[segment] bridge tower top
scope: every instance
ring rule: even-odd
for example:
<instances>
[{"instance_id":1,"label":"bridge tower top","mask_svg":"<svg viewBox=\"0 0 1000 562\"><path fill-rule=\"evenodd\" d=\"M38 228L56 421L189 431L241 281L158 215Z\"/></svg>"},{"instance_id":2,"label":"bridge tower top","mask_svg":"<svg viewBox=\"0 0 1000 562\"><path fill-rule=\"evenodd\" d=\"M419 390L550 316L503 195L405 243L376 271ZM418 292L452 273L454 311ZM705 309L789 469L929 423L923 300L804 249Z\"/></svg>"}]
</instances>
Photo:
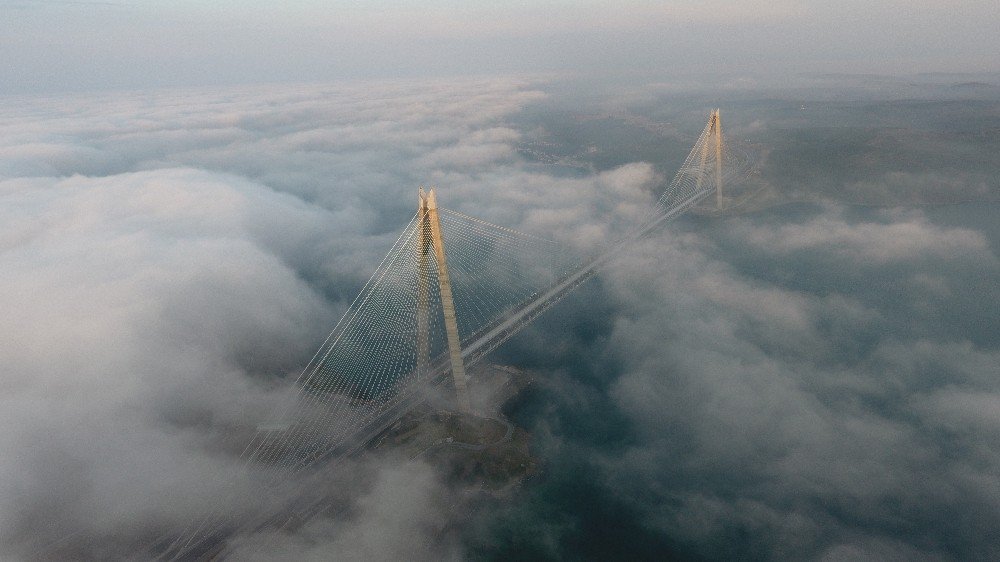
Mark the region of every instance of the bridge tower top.
<instances>
[{"instance_id":1,"label":"bridge tower top","mask_svg":"<svg viewBox=\"0 0 1000 562\"><path fill-rule=\"evenodd\" d=\"M696 189L700 190L705 176L714 171L716 211L720 212L724 210L723 179L723 139L721 115L721 110L715 108L710 114L709 121L696 146L696 150L700 149L700 160L699 175L696 181ZM710 171L706 167L709 163L709 158L714 148L714 170Z\"/></svg>"}]
</instances>

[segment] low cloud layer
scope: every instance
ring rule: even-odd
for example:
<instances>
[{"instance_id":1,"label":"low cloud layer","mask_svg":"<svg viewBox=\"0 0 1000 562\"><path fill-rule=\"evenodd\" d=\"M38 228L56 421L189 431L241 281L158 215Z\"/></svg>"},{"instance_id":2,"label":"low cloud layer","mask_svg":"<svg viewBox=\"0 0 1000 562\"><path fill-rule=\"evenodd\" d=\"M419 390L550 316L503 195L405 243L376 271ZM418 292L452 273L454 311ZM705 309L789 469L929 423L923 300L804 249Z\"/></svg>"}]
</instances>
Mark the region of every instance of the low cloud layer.
<instances>
[{"instance_id":1,"label":"low cloud layer","mask_svg":"<svg viewBox=\"0 0 1000 562\"><path fill-rule=\"evenodd\" d=\"M110 542L129 532L142 533L145 526L186 518L216 489L215 475L237 468L233 443L271 408L266 378L294 366L326 327L334 307L298 276L294 255L283 252L277 233L305 242L323 230L324 213L293 198L239 178L189 169L167 169L102 177L38 178L3 180L3 273L3 380L4 455L0 517L5 546L23 541L52 541L80 529Z\"/></svg>"},{"instance_id":2,"label":"low cloud layer","mask_svg":"<svg viewBox=\"0 0 1000 562\"><path fill-rule=\"evenodd\" d=\"M650 508L650 522L687 541L704 544L741 528L751 536L732 551L716 543L707 552L726 558L748 548L761 554L782 552L839 558L846 552L866 553L875 559L893 542L905 543L906 558L962 553L966 556L994 556L999 545L960 535L963 529L990 527L1000 514L1000 497L995 492L999 457L991 453L998 427L988 420L999 387L994 375L998 349L979 349L963 341L929 341L891 328L892 316L899 315L838 286L827 295L810 293L763 281L753 273L703 261L684 239L672 239L670 265L638 282L633 275L616 277L615 283L643 286L642 292L627 293L626 310L635 310L636 318L617 322L613 338L635 350L611 393L648 441L607 466L614 485ZM939 259L945 267L973 263L982 275L996 275L998 268L994 252L966 230L935 227L917 214L883 227L871 222L841 223L855 242L826 247L832 216L775 228L779 232L795 229L811 250L842 258L845 247L863 257L880 256L897 238L896 227L911 234L903 250L891 252L898 261ZM965 252L938 253L939 240L971 238L975 243ZM914 296L912 307L948 306L947 299L935 301ZM767 250L792 258L796 249L765 243ZM653 507L647 502L650 490L661 490L663 505ZM966 417L955 417L961 407L969 407ZM665 255L662 247L645 251ZM750 247L763 240L749 238Z\"/></svg>"},{"instance_id":3,"label":"low cloud layer","mask_svg":"<svg viewBox=\"0 0 1000 562\"><path fill-rule=\"evenodd\" d=\"M0 423L0 552L3 557L33 559L55 551L88 560L115 557L204 512L206 498L240 511L253 496L225 488L249 431L270 414L284 377L306 362L415 210L417 185L438 185L443 206L558 241L582 255L615 238L646 212L665 177L654 165L638 162L591 174L527 161L516 148L535 125L525 126L521 110L550 100L543 83L509 79L472 79L446 82L387 82L13 99L0 110L0 270ZM267 560L548 556L644 556L856 559L997 557L1000 547L987 532L1000 521L998 341L998 246L994 206L947 209L856 209L829 202L722 219L688 217L644 242L502 351L500 359L536 367L539 385L511 407L510 416L530 428L544 470L509 501L488 503L472 513L454 509L463 496L431 465L361 458L347 479L329 484L343 495L343 507L296 530L246 537L240 557Z\"/></svg>"},{"instance_id":4,"label":"low cloud layer","mask_svg":"<svg viewBox=\"0 0 1000 562\"><path fill-rule=\"evenodd\" d=\"M884 213L877 222L852 223L840 215L838 208L830 208L827 213L807 222L782 225L736 225L734 234L741 237L761 251L770 252L779 256L787 256L803 252L821 252L853 266L879 266L909 261L952 259L963 260L992 259L988 243L983 233L967 228L944 228L930 223L921 212L898 212Z\"/></svg>"},{"instance_id":5,"label":"low cloud layer","mask_svg":"<svg viewBox=\"0 0 1000 562\"><path fill-rule=\"evenodd\" d=\"M0 534L4 556L66 555L93 559L124 554L155 532L189 522L204 510L207 498L240 498L224 489L248 433L274 407L276 380L304 364L414 211L417 185L439 184L448 206L575 243L581 248L607 235L606 226L585 226L615 197L624 195L622 217L638 213L656 176L648 165L637 164L592 177L555 178L518 160L513 148L521 133L504 124L503 117L545 96L521 82L473 79L464 83L389 83L118 95L112 98L83 96L13 101L1 115L0 177L3 323L4 451L1 473ZM358 555L396 552L414 533L430 536L448 521L439 510L388 529L394 492L407 477L423 481L423 491L413 490L411 510L419 516L446 492L424 466L392 463L383 477L357 484L358 516L336 524L368 529L368 539L346 532L315 547L317 553L353 548ZM270 539L276 557L308 550L310 527L285 546ZM448 549L437 544L425 550L439 556ZM379 552L374 537L390 541ZM391 546L396 530L402 542Z\"/></svg>"},{"instance_id":6,"label":"low cloud layer","mask_svg":"<svg viewBox=\"0 0 1000 562\"><path fill-rule=\"evenodd\" d=\"M997 290L976 283L999 274L995 238L987 241L981 229L943 225L937 212L855 212L831 204L797 217L779 211L713 223L694 219L642 244L605 274L603 284L616 312L595 344L600 352L589 362L549 381L545 399L555 404L535 427L551 462L591 476L576 494L601 497L605 509L629 514L589 540L613 544L619 534L668 538L661 549L681 557L935 560L996 557L1000 544L984 533L1000 520L1000 458L997 454L998 341L982 341L984 327L997 322ZM550 527L556 546L537 548L554 556L573 556L582 534L603 517L577 510ZM949 308L988 308L978 316L954 320ZM587 416L599 416L613 427L587 427ZM633 544L619 549L641 557L643 550ZM551 501L552 488L536 492ZM494 524L507 529L513 517ZM941 285L927 288L929 275Z\"/></svg>"}]
</instances>

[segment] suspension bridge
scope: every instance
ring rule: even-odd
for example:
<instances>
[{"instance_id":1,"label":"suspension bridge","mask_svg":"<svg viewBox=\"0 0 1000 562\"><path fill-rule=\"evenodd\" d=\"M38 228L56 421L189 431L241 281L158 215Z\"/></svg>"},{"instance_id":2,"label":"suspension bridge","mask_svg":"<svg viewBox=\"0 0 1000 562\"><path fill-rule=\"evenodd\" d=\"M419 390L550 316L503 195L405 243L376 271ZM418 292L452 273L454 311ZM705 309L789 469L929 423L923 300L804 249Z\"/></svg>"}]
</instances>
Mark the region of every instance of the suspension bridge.
<instances>
[{"instance_id":1,"label":"suspension bridge","mask_svg":"<svg viewBox=\"0 0 1000 562\"><path fill-rule=\"evenodd\" d=\"M322 512L326 501L314 486L329 478L342 459L360 451L375 437L416 405L428 400L447 401L458 412L470 411L467 370L599 271L623 251L667 221L711 200L719 210L725 205L725 188L746 178L754 164L752 152L728 143L723 135L720 111L715 110L681 167L652 208L619 239L581 259L556 242L438 206L436 189L418 191L416 212L367 283L292 386L284 403L271 421L260 424L241 455L245 467L266 483L258 506L248 511L212 507L201 519L158 537L147 553L160 560L201 560L225 558L228 543L260 530L281 528L293 519L300 524Z\"/></svg>"}]
</instances>

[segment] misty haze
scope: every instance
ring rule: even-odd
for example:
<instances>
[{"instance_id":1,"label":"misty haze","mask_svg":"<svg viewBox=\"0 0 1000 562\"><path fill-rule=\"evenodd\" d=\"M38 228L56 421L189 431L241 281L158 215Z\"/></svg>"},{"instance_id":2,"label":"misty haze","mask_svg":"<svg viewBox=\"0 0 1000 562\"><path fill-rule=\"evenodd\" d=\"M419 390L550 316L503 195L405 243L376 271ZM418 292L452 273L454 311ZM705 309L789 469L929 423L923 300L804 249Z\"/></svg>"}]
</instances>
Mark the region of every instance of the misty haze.
<instances>
[{"instance_id":1,"label":"misty haze","mask_svg":"<svg viewBox=\"0 0 1000 562\"><path fill-rule=\"evenodd\" d=\"M0 560L990 560L1000 558L1000 185L1000 8L993 2L795 2L541 2L534 6L442 1L368 6L345 2L69 2L13 0L0 8L0 289Z\"/></svg>"}]
</instances>

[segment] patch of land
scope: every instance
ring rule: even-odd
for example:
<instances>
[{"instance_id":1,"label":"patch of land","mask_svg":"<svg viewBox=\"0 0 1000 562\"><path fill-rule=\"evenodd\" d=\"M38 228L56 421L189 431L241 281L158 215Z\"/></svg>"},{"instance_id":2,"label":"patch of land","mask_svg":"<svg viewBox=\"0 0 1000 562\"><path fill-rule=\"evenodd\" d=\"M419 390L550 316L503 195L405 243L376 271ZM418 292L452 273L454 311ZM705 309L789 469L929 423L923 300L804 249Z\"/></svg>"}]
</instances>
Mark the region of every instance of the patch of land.
<instances>
[{"instance_id":1,"label":"patch of land","mask_svg":"<svg viewBox=\"0 0 1000 562\"><path fill-rule=\"evenodd\" d=\"M532 383L530 373L512 367L493 365L475 367L470 382L471 413L462 413L425 403L410 411L373 440L370 451L374 453L395 453L410 459L421 459L442 469L452 482L480 489L494 495L503 494L520 485L524 478L537 471L537 462L530 452L530 433L507 420L502 411L504 405Z\"/></svg>"}]
</instances>

